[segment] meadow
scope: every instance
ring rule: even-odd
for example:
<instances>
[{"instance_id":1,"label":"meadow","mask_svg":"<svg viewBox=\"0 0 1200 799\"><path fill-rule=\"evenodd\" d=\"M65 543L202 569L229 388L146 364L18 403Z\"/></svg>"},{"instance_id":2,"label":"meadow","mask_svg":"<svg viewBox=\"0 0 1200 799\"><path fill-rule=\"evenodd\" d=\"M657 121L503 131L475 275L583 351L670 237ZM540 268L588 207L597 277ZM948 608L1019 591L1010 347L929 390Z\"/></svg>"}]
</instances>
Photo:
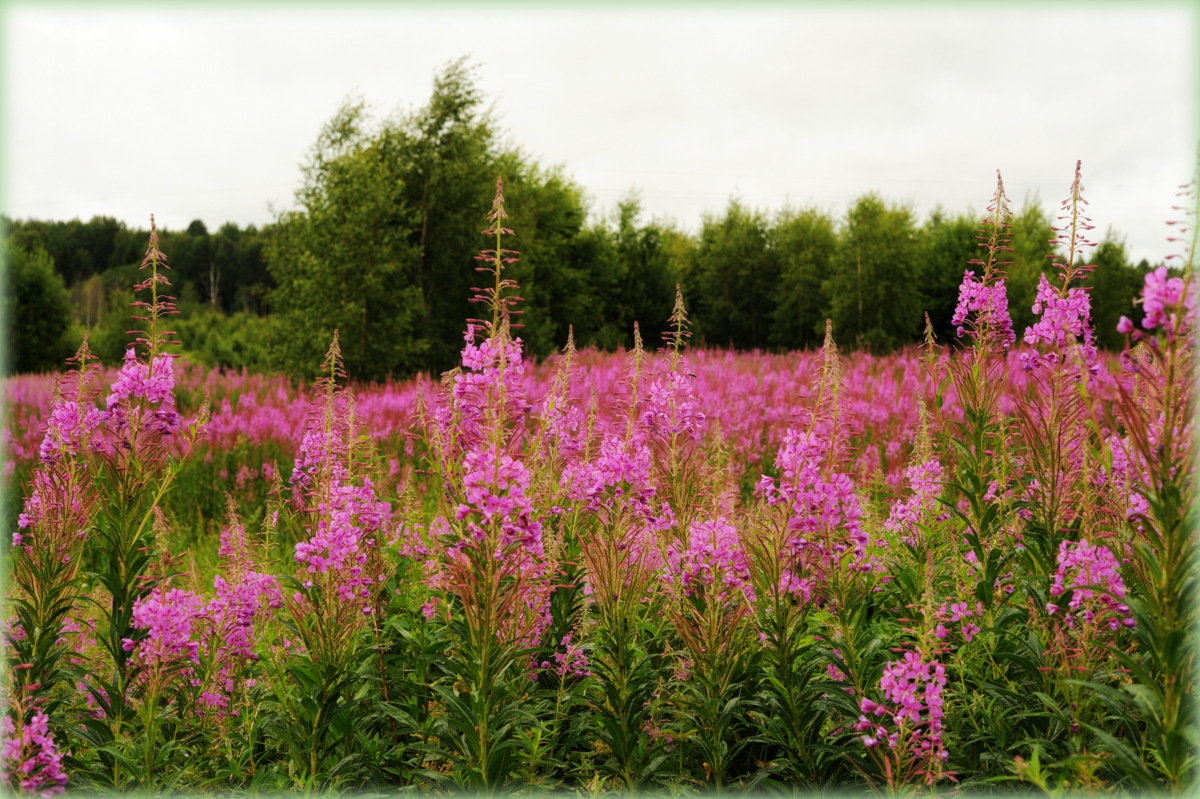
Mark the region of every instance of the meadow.
<instances>
[{"instance_id":1,"label":"meadow","mask_svg":"<svg viewBox=\"0 0 1200 799\"><path fill-rule=\"evenodd\" d=\"M25 375L5 381L6 587L2 777L10 790L48 795L65 791L541 793L832 792L1188 792L1196 771L1194 406L1195 224L1188 223L1181 267L1146 275L1139 323L1120 321L1128 346L1118 355L1097 350L1086 291L1086 223L1077 173L1028 330L1013 330L1004 284L1009 206L999 182L959 290L955 338L880 356L840 353L831 328L821 348L775 355L691 348L685 297L663 311L664 347L604 353L572 346L539 363L524 356L501 185L487 219L476 320L466 321L459 367L441 376L360 385L345 374L335 333L316 382L199 368L172 357L166 261L151 230L135 311L140 332L120 369L98 369L84 344L66 377Z\"/></svg>"}]
</instances>

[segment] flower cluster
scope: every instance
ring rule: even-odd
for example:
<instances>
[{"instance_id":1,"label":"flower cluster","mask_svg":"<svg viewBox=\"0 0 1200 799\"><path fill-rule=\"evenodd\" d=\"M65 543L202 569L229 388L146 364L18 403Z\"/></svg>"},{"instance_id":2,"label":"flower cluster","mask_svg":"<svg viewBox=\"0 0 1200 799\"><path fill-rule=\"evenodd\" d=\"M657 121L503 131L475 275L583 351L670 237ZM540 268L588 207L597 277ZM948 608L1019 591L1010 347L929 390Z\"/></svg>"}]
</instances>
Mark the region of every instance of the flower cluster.
<instances>
[{"instance_id":1,"label":"flower cluster","mask_svg":"<svg viewBox=\"0 0 1200 799\"><path fill-rule=\"evenodd\" d=\"M627 501L649 516L656 490L651 479L652 460L650 451L645 445L635 442L627 442L617 436L609 435L600 443L595 456L589 461L580 460L572 461L564 468L561 481L570 499L584 503L590 512L610 511L620 502Z\"/></svg>"},{"instance_id":2,"label":"flower cluster","mask_svg":"<svg viewBox=\"0 0 1200 799\"><path fill-rule=\"evenodd\" d=\"M1119 562L1106 546L1089 544L1085 539L1078 542L1063 541L1060 545L1057 560L1057 567L1050 593L1054 598L1071 591L1065 620L1068 627L1074 626L1077 615L1088 625L1106 626L1114 632L1122 626L1131 627L1136 624L1129 606L1123 603L1125 587L1119 572ZM1054 615L1061 610L1060 606L1052 603L1046 607Z\"/></svg>"},{"instance_id":3,"label":"flower cluster","mask_svg":"<svg viewBox=\"0 0 1200 799\"><path fill-rule=\"evenodd\" d=\"M737 593L741 593L747 602L753 602L754 597L746 555L741 543L737 528L725 519L693 523L688 532L686 546L672 541L666 550L667 581L677 581L688 597L700 589L705 589L710 601L735 601Z\"/></svg>"},{"instance_id":4,"label":"flower cluster","mask_svg":"<svg viewBox=\"0 0 1200 799\"><path fill-rule=\"evenodd\" d=\"M352 393L335 387L334 380L341 374L340 353L335 335L326 360L328 375L324 383L322 401L310 414L292 474L293 502L305 514L308 539L296 542L293 559L306 573L304 588L310 589L319 581L327 603L357 603L364 615L371 614L372 588L384 578L377 567L378 558L372 557L384 541L384 530L391 528L391 505L378 499L371 478L355 474L358 463L354 456L355 432Z\"/></svg>"},{"instance_id":5,"label":"flower cluster","mask_svg":"<svg viewBox=\"0 0 1200 799\"><path fill-rule=\"evenodd\" d=\"M456 519L466 522L470 536L481 543L485 540L488 527L496 526L500 530L495 557L518 557L522 568L542 557L541 524L535 518L535 510L527 494L531 476L523 462L490 446L482 445L471 449L465 454L463 483L464 501L456 507ZM519 545L513 554L508 553L515 545Z\"/></svg>"},{"instance_id":6,"label":"flower cluster","mask_svg":"<svg viewBox=\"0 0 1200 799\"><path fill-rule=\"evenodd\" d=\"M1161 266L1145 275L1141 301L1144 313L1142 325L1146 331L1161 329L1169 337L1190 330L1197 305L1197 295L1196 288L1179 275L1170 276L1167 267ZM1134 332L1134 325L1128 317L1121 316L1117 328L1118 332L1129 334ZM1181 325L1179 311L1185 312Z\"/></svg>"},{"instance_id":7,"label":"flower cluster","mask_svg":"<svg viewBox=\"0 0 1200 799\"><path fill-rule=\"evenodd\" d=\"M664 440L677 436L698 440L704 429L706 418L696 397L691 376L677 371L669 371L654 378L643 400L641 420L649 436Z\"/></svg>"},{"instance_id":8,"label":"flower cluster","mask_svg":"<svg viewBox=\"0 0 1200 799\"><path fill-rule=\"evenodd\" d=\"M102 413L94 406L87 407L74 400L70 401L60 400L53 405L48 418L46 431L39 449L39 456L42 462L47 464L58 462L63 458L77 456L83 452L88 434L98 426Z\"/></svg>"},{"instance_id":9,"label":"flower cluster","mask_svg":"<svg viewBox=\"0 0 1200 799\"><path fill-rule=\"evenodd\" d=\"M568 633L561 640L560 646L563 647L563 651L556 651L553 656L553 661L544 661L539 665L544 669L552 669L560 680L564 680L570 677L590 677L588 658L581 643L574 642L572 634Z\"/></svg>"},{"instance_id":10,"label":"flower cluster","mask_svg":"<svg viewBox=\"0 0 1200 799\"><path fill-rule=\"evenodd\" d=\"M295 544L294 558L311 577L322 574L340 602L361 602L363 613L370 613L371 588L379 579L368 567L369 553L383 542L383 530L390 526L391 506L377 499L370 479L364 477L360 486L349 481L344 469L338 463L332 472L327 490L315 507L315 524L311 525L309 539Z\"/></svg>"},{"instance_id":11,"label":"flower cluster","mask_svg":"<svg viewBox=\"0 0 1200 799\"><path fill-rule=\"evenodd\" d=\"M158 355L149 366L139 361L134 349L130 347L126 350L124 363L106 399L106 411L103 419L111 423L117 431L140 420L140 411L135 409L131 414L128 407L133 400L144 400L151 408L149 418L146 422L148 429L166 435L179 430L180 418L175 408L173 358L169 355Z\"/></svg>"},{"instance_id":12,"label":"flower cluster","mask_svg":"<svg viewBox=\"0 0 1200 799\"><path fill-rule=\"evenodd\" d=\"M48 729L48 717L40 710L36 710L29 721L18 732L11 716L6 713L0 719L0 738L3 742L0 746L0 778L5 784L22 792L47 797L65 792L68 777L62 766L62 757Z\"/></svg>"},{"instance_id":13,"label":"flower cluster","mask_svg":"<svg viewBox=\"0 0 1200 799\"><path fill-rule=\"evenodd\" d=\"M958 336L962 337L971 317L974 313L974 329L993 336L1004 346L1010 346L1016 341L1008 308L1008 302L1005 281L1001 279L989 284L976 279L973 270L967 270L960 285L958 300L951 322L956 327Z\"/></svg>"},{"instance_id":14,"label":"flower cluster","mask_svg":"<svg viewBox=\"0 0 1200 799\"><path fill-rule=\"evenodd\" d=\"M90 353L85 342L71 361L78 364L78 370L73 373L79 381L70 400L56 392L38 451L40 462L31 479L31 485L18 518L18 531L12 535L12 547L23 547L25 554L38 559L50 557L72 574L77 565L78 553L89 526L97 496L92 484L92 473L86 458L90 450L89 437L102 421L102 412L86 401Z\"/></svg>"},{"instance_id":15,"label":"flower cluster","mask_svg":"<svg viewBox=\"0 0 1200 799\"><path fill-rule=\"evenodd\" d=\"M1111 454L1112 464L1111 476L1102 468L1096 471L1096 481L1099 486L1108 486L1115 495L1115 501L1124 508L1124 516L1136 524L1149 510L1149 505L1145 495L1136 487L1146 481L1146 467L1137 456L1128 436L1113 434L1108 437L1108 449Z\"/></svg>"},{"instance_id":16,"label":"flower cluster","mask_svg":"<svg viewBox=\"0 0 1200 799\"><path fill-rule=\"evenodd\" d=\"M300 444L297 451L290 480L296 502L302 506L306 497L323 480L327 481L330 471L339 466L338 462L350 443L347 439L349 432L345 424L333 423L333 419L341 420L348 419L351 414L349 393L340 391L332 391L321 399L327 407L322 409L321 404L315 402L308 412ZM342 464L343 476L346 468Z\"/></svg>"},{"instance_id":17,"label":"flower cluster","mask_svg":"<svg viewBox=\"0 0 1200 799\"><path fill-rule=\"evenodd\" d=\"M234 517L222 532L218 554L221 564L229 579L219 574L214 576L215 594L205 607L206 627L205 647L212 656L216 669L208 677L198 700L200 707L217 714L238 713L229 706L237 686L237 677L246 664L257 659L255 630L264 620L269 608L280 608L282 601L278 581L271 575L254 570L254 562L249 553L243 525Z\"/></svg>"},{"instance_id":18,"label":"flower cluster","mask_svg":"<svg viewBox=\"0 0 1200 799\"><path fill-rule=\"evenodd\" d=\"M950 631L946 623L960 623L960 630L965 641L969 643L980 631L980 627L971 620L973 616L982 619L983 615L983 607L982 602L977 602L975 607L971 608L966 601L944 603L937 611L936 618L938 622L934 635L939 639L946 639L949 635Z\"/></svg>"},{"instance_id":19,"label":"flower cluster","mask_svg":"<svg viewBox=\"0 0 1200 799\"><path fill-rule=\"evenodd\" d=\"M943 707L942 692L946 684L945 666L937 661L925 662L919 652L907 652L902 659L888 662L879 684L886 700L882 704L865 697L860 702L861 714L853 729L863 733L862 742L869 748L883 746L914 757L925 765L931 775L936 772L928 768L948 759L948 753L942 741L943 721Z\"/></svg>"},{"instance_id":20,"label":"flower cluster","mask_svg":"<svg viewBox=\"0 0 1200 799\"><path fill-rule=\"evenodd\" d=\"M42 554L59 559L65 567L76 556L76 550L81 546L90 525L95 498L94 492L82 481L71 479L71 475L59 469L38 469L33 475L31 488L17 521L19 530L12 535L12 547L24 547L26 554L32 554L32 547L36 545L43 548Z\"/></svg>"},{"instance_id":21,"label":"flower cluster","mask_svg":"<svg viewBox=\"0 0 1200 799\"><path fill-rule=\"evenodd\" d=\"M913 492L908 498L898 500L892 505L889 515L883 526L886 531L899 535L906 544L913 545L917 543L921 524L928 521L934 514L938 506L938 499L941 495L944 470L940 462L934 458L923 462L909 466L905 471L905 476Z\"/></svg>"},{"instance_id":22,"label":"flower cluster","mask_svg":"<svg viewBox=\"0 0 1200 799\"><path fill-rule=\"evenodd\" d=\"M497 617L501 626L493 632L507 640L535 642L549 623L549 586L547 582L547 558L543 546L541 521L528 494L531 476L524 462L481 440L465 453L463 461L462 496L454 511L456 524L442 524L445 563L439 565L449 569L450 574L431 573L430 586L441 585L452 591L474 591L480 581L493 579L508 587Z\"/></svg>"},{"instance_id":23,"label":"flower cluster","mask_svg":"<svg viewBox=\"0 0 1200 799\"><path fill-rule=\"evenodd\" d=\"M502 335L488 336L477 344L475 326L468 324L465 336L465 344L461 352L462 371L455 375L453 387L453 407L457 412L458 437L467 445L483 436L488 424L496 421L489 418L490 413L501 411L509 421L518 420L528 409L523 388L524 365L521 339Z\"/></svg>"},{"instance_id":24,"label":"flower cluster","mask_svg":"<svg viewBox=\"0 0 1200 799\"><path fill-rule=\"evenodd\" d=\"M203 616L204 604L200 597L189 591L176 588L164 589L160 587L150 594L135 601L132 614L132 626L147 631L146 637L138 642L128 637L122 642L126 651L136 651L137 659L147 668L161 666L186 665L196 661L200 643L193 637L194 627Z\"/></svg>"},{"instance_id":25,"label":"flower cluster","mask_svg":"<svg viewBox=\"0 0 1200 799\"><path fill-rule=\"evenodd\" d=\"M784 506L791 512L787 522L789 534L784 551L788 557L783 579L790 588L803 589L804 585L798 573L810 572L819 576L846 552L851 552L855 566L869 566L868 555L869 537L860 524L861 508L851 477L837 471L826 476L823 466L829 455L830 445L820 435L788 428L776 458L780 476L777 482L765 474L758 484L769 506Z\"/></svg>"},{"instance_id":26,"label":"flower cluster","mask_svg":"<svg viewBox=\"0 0 1200 799\"><path fill-rule=\"evenodd\" d=\"M1091 324L1090 296L1084 288L1068 288L1064 297L1047 279L1043 273L1040 277L1032 312L1040 318L1024 332L1024 342L1031 345L1043 344L1056 350L1045 354L1043 358L1051 363L1058 363L1068 349L1078 344L1081 336L1085 362L1091 367L1096 368L1096 352ZM1027 369L1036 365L1036 358L1022 359Z\"/></svg>"}]
</instances>

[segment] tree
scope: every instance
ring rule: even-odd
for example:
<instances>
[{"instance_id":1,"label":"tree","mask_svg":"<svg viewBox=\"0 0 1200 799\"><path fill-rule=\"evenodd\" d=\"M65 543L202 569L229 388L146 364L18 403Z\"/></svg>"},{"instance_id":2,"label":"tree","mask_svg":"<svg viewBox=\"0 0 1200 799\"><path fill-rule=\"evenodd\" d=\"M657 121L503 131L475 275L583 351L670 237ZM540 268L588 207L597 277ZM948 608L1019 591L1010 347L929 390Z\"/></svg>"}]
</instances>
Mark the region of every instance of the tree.
<instances>
[{"instance_id":1,"label":"tree","mask_svg":"<svg viewBox=\"0 0 1200 799\"><path fill-rule=\"evenodd\" d=\"M778 253L780 268L775 308L768 340L773 348L794 349L819 346L823 340L826 298L822 291L822 283L829 271L837 246L837 239L832 220L814 208L801 211L784 210L776 219L769 235L770 247Z\"/></svg>"},{"instance_id":2,"label":"tree","mask_svg":"<svg viewBox=\"0 0 1200 799\"><path fill-rule=\"evenodd\" d=\"M505 184L505 202L514 234L508 241L521 254L507 275L520 285L520 334L529 353L541 357L547 356L564 344L575 316L593 295L584 275L576 270L572 264L573 246L582 229L586 214L581 189L562 174L561 170L543 170L536 165L520 162L507 168L505 173L512 176Z\"/></svg>"},{"instance_id":3,"label":"tree","mask_svg":"<svg viewBox=\"0 0 1200 799\"><path fill-rule=\"evenodd\" d=\"M585 218L581 190L555 170L543 170L516 151L502 149L469 67L459 59L437 76L429 105L415 112L373 124L361 102L348 101L324 128L306 164L296 210L280 216L267 249L268 268L277 285L268 298L275 321L272 348L277 365L299 375L313 373L335 328L339 330L345 366L351 377L367 379L449 368L457 361L466 319L479 313L469 304L478 280L474 255L490 244L482 234L498 176L503 176L510 214L508 226L517 232L509 243L522 254L511 275L521 281L528 300L523 321L533 350L543 353L565 340L565 327L556 320L556 302L571 285L554 283Z\"/></svg>"},{"instance_id":4,"label":"tree","mask_svg":"<svg viewBox=\"0 0 1200 799\"><path fill-rule=\"evenodd\" d=\"M314 376L334 331L338 330L346 372L357 378L375 379L420 366L426 341L422 334L425 311L421 288L416 283L417 252L411 241L416 230L415 215L395 189L401 178L387 152L387 141L376 139L365 125L365 109L361 103L345 104L321 132L304 172L304 183L297 196L302 209L281 215L268 251L269 266L278 286L270 297L274 313L271 347L276 364L294 374Z\"/></svg>"},{"instance_id":5,"label":"tree","mask_svg":"<svg viewBox=\"0 0 1200 799\"><path fill-rule=\"evenodd\" d=\"M131 317L133 313L132 304L136 298L131 287L135 281L129 281L122 285L114 285L109 288L99 323L89 329L89 344L92 354L108 365L118 365L122 363L126 351L132 344L131 330L139 326Z\"/></svg>"},{"instance_id":6,"label":"tree","mask_svg":"<svg viewBox=\"0 0 1200 799\"><path fill-rule=\"evenodd\" d=\"M674 286L680 280L673 267L669 246L676 232L659 222L640 223L641 205L637 195L631 195L618 202L614 215L580 232L573 242L571 261L572 274L582 282L578 301L572 302L567 320L574 324L577 342L581 345L594 344L605 349L633 346L633 324L638 323L645 347L652 348L659 346L661 332L674 300Z\"/></svg>"},{"instance_id":7,"label":"tree","mask_svg":"<svg viewBox=\"0 0 1200 799\"><path fill-rule=\"evenodd\" d=\"M738 201L732 199L723 217L706 216L703 221L689 283L685 287L685 296L690 295L697 332L708 345L742 348L764 348L769 344L770 321L774 315L781 263L770 245L770 229L765 213L745 209Z\"/></svg>"},{"instance_id":8,"label":"tree","mask_svg":"<svg viewBox=\"0 0 1200 799\"><path fill-rule=\"evenodd\" d=\"M1126 338L1115 329L1121 315L1135 317L1133 302L1143 286L1144 278L1128 261L1124 243L1113 238L1111 234L1100 243L1090 262L1095 266L1082 285L1090 289L1092 320L1097 344L1105 349L1118 350L1124 346Z\"/></svg>"},{"instance_id":9,"label":"tree","mask_svg":"<svg viewBox=\"0 0 1200 799\"><path fill-rule=\"evenodd\" d=\"M622 308L626 315L623 321L621 342L631 348L633 344L632 333L633 322L638 322L645 345L654 348L661 346L663 332L675 300L675 287L679 282L679 275L671 264L670 243L684 234L656 220L639 227L640 203L635 200L621 203L618 210L616 248L620 263L622 280L617 294L609 297L606 306L615 317Z\"/></svg>"},{"instance_id":10,"label":"tree","mask_svg":"<svg viewBox=\"0 0 1200 799\"><path fill-rule=\"evenodd\" d=\"M8 285L5 295L5 315L11 327L10 371L16 373L43 371L61 368L78 343L71 335L71 311L68 292L62 278L55 270L53 260L47 251L40 247L31 251L18 246L10 238L5 245Z\"/></svg>"},{"instance_id":11,"label":"tree","mask_svg":"<svg viewBox=\"0 0 1200 799\"><path fill-rule=\"evenodd\" d=\"M938 208L929 218L921 230L920 281L923 311L928 314L935 338L944 344L956 340L956 330L951 321L957 304L959 291L965 271L972 268L968 262L980 257L979 222L970 215L948 216Z\"/></svg>"},{"instance_id":12,"label":"tree","mask_svg":"<svg viewBox=\"0 0 1200 799\"><path fill-rule=\"evenodd\" d=\"M70 290L70 299L75 320L82 324L85 328L89 328L99 323L103 316L105 300L104 282L100 275L93 275L85 280L72 286Z\"/></svg>"},{"instance_id":13,"label":"tree","mask_svg":"<svg viewBox=\"0 0 1200 799\"><path fill-rule=\"evenodd\" d=\"M901 206L888 206L877 195L869 194L858 199L848 212L829 279L824 285L836 337L843 346L883 351L918 339L923 324L918 283L920 249L911 209Z\"/></svg>"},{"instance_id":14,"label":"tree","mask_svg":"<svg viewBox=\"0 0 1200 799\"><path fill-rule=\"evenodd\" d=\"M274 285L267 266L264 250L268 233L260 232L253 224L242 230L232 223L225 223L212 238L212 259L215 265L215 274L212 279L219 287L220 306L226 310L239 311L261 315L265 315L265 298Z\"/></svg>"}]
</instances>

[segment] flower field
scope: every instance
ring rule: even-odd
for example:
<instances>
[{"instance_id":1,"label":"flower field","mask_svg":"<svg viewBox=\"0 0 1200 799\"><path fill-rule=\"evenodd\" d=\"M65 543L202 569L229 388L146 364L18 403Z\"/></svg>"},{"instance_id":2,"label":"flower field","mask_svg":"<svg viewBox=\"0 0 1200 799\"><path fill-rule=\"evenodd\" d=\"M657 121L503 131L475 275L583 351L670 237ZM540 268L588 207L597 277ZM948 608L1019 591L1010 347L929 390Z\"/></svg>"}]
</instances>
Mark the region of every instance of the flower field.
<instances>
[{"instance_id":1,"label":"flower field","mask_svg":"<svg viewBox=\"0 0 1200 799\"><path fill-rule=\"evenodd\" d=\"M1013 331L1002 277L1008 207L1001 182L981 227L980 261L967 265L955 318L960 338L884 356L839 353L832 330L819 350L777 354L690 349L684 296L663 313L669 345L659 352L565 351L541 364L526 360L521 345L500 186L489 218L478 319L466 323L460 367L440 377L359 386L344 375L335 333L319 381L307 386L279 377L204 371L171 357L164 257L151 234L137 314L144 332L119 370L97 369L84 346L66 377L24 376L6 381L7 594L2 769L10 790L47 795L66 790L540 792L931 790L1188 791L1196 775L1195 584L1193 237L1183 270L1147 274L1139 324L1121 320L1130 345L1120 355L1097 352L1091 332L1078 175L1063 213L1060 255L1040 286L1034 327Z\"/></svg>"}]
</instances>

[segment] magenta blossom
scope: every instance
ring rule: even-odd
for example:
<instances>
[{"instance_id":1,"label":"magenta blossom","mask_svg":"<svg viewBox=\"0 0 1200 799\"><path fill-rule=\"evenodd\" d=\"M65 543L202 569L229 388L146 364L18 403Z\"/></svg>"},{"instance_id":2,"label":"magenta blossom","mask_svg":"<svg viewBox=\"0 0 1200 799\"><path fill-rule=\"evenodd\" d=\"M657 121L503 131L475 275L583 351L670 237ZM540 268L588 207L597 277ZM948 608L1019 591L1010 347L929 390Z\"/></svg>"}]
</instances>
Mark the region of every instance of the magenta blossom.
<instances>
[{"instance_id":1,"label":"magenta blossom","mask_svg":"<svg viewBox=\"0 0 1200 799\"><path fill-rule=\"evenodd\" d=\"M974 329L986 335L991 335L1004 346L1010 346L1016 342L1008 309L1008 303L1005 283L1002 279L990 284L975 279L974 272L967 269L960 285L958 301L951 323L956 326L958 337L963 336L970 317L974 313Z\"/></svg>"},{"instance_id":2,"label":"magenta blossom","mask_svg":"<svg viewBox=\"0 0 1200 799\"><path fill-rule=\"evenodd\" d=\"M861 523L861 507L850 476L839 472L825 473L830 444L817 434L788 429L775 460L781 477L776 481L765 475L760 480L759 487L770 506L783 506L791 510L787 525L785 576L790 572L807 572L819 578L846 553L850 554L852 564L857 568L874 568L869 554L870 538ZM789 587L808 592L800 583L800 578L792 575L797 584Z\"/></svg>"},{"instance_id":3,"label":"magenta blossom","mask_svg":"<svg viewBox=\"0 0 1200 799\"><path fill-rule=\"evenodd\" d=\"M124 363L106 399L106 413L103 418L110 421L119 429L130 421L126 410L132 400L144 400L149 407L149 417L147 424L150 429L163 434L174 433L178 428L181 421L175 408L173 358L169 355L160 355L149 365L140 363L133 348L126 350Z\"/></svg>"},{"instance_id":4,"label":"magenta blossom","mask_svg":"<svg viewBox=\"0 0 1200 799\"><path fill-rule=\"evenodd\" d=\"M867 748L884 747L914 759L922 766L929 782L937 772L937 766L949 758L942 739L944 713L942 692L946 684L945 666L937 661L925 662L919 652L907 652L900 660L892 661L886 666L879 683L885 702L877 702L865 697L860 702L861 714L853 729L863 733L862 740Z\"/></svg>"},{"instance_id":5,"label":"magenta blossom","mask_svg":"<svg viewBox=\"0 0 1200 799\"><path fill-rule=\"evenodd\" d=\"M883 526L886 531L900 535L905 543L912 545L918 541L921 524L935 516L935 512L938 508L938 500L941 494L944 470L939 460L931 459L922 463L911 465L904 472L913 492L909 497L895 501Z\"/></svg>"},{"instance_id":6,"label":"magenta blossom","mask_svg":"<svg viewBox=\"0 0 1200 799\"><path fill-rule=\"evenodd\" d=\"M0 777L6 785L17 788L21 792L47 797L63 793L69 779L62 765L62 755L48 729L48 717L40 710L36 710L18 735L12 718L6 713L0 719Z\"/></svg>"},{"instance_id":7,"label":"magenta blossom","mask_svg":"<svg viewBox=\"0 0 1200 799\"><path fill-rule=\"evenodd\" d=\"M1142 325L1146 331L1161 329L1168 337L1190 329L1197 305L1197 294L1195 286L1179 275L1171 276L1166 266L1161 266L1145 275L1141 301L1144 313ZM1135 328L1131 320L1123 315L1118 322L1117 331L1126 334L1135 333ZM1179 317L1180 310L1185 314L1181 324Z\"/></svg>"},{"instance_id":8,"label":"magenta blossom","mask_svg":"<svg viewBox=\"0 0 1200 799\"><path fill-rule=\"evenodd\" d=\"M1064 296L1060 296L1058 291L1042 274L1040 278L1035 301L1032 307L1032 312L1040 317L1036 323L1025 330L1024 342L1031 345L1044 344L1052 350L1043 356L1050 363L1060 362L1063 353L1078 343L1082 346L1085 360L1091 370L1097 369L1096 360L1097 355L1091 324L1090 296L1084 288L1070 288ZM1039 359L1035 357L1023 360L1026 368L1033 368Z\"/></svg>"},{"instance_id":9,"label":"magenta blossom","mask_svg":"<svg viewBox=\"0 0 1200 799\"><path fill-rule=\"evenodd\" d=\"M180 589L165 590L160 587L150 594L135 601L132 614L132 626L147 631L146 638L140 641L124 638L123 645L126 651L136 651L137 656L143 665L150 667L157 665L167 666L181 663L190 664L197 659L199 643L194 636L194 627L202 616L204 604L196 594Z\"/></svg>"},{"instance_id":10,"label":"magenta blossom","mask_svg":"<svg viewBox=\"0 0 1200 799\"><path fill-rule=\"evenodd\" d=\"M751 584L746 554L741 544L737 528L725 519L693 523L688 532L686 547L676 542L669 543L666 555L668 580L678 582L688 597L703 588L709 596L718 601L736 601L739 591L747 602L753 602L754 594Z\"/></svg>"},{"instance_id":11,"label":"magenta blossom","mask_svg":"<svg viewBox=\"0 0 1200 799\"><path fill-rule=\"evenodd\" d=\"M1131 627L1136 624L1130 608L1124 603L1125 587L1119 572L1119 564L1110 550L1102 545L1091 545L1085 539L1078 542L1063 541L1060 545L1058 556L1058 567L1049 593L1057 598L1070 589L1071 595L1065 620L1068 627L1073 627L1078 616L1087 624L1103 625L1114 631L1122 626ZM1048 609L1052 615L1061 609L1057 604L1049 604Z\"/></svg>"}]
</instances>

